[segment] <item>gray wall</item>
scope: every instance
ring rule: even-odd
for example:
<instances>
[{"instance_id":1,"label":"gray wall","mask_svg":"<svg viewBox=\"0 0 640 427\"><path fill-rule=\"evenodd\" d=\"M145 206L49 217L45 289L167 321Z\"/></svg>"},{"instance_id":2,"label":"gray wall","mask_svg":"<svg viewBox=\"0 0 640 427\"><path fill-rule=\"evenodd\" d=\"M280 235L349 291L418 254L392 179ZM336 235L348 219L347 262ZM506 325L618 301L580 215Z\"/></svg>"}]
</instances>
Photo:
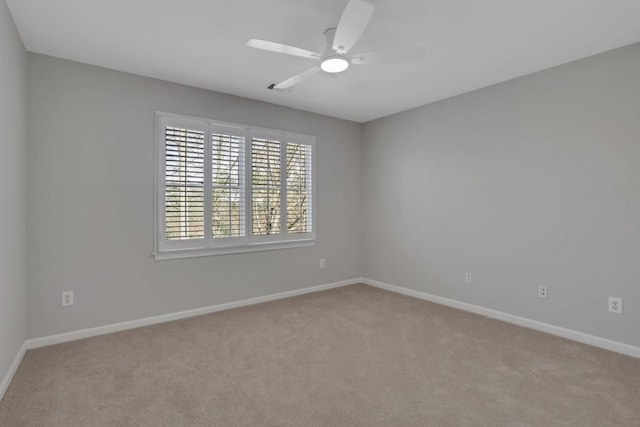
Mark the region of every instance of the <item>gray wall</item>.
<instances>
[{"instance_id":1,"label":"gray wall","mask_svg":"<svg viewBox=\"0 0 640 427\"><path fill-rule=\"evenodd\" d=\"M268 104L29 53L28 68L28 217L27 221L29 336L36 337L259 296L358 277L361 273L361 125ZM155 262L151 257L153 246L153 153L156 109L164 111L317 135L317 235L319 243L316 247ZM60 305L61 290L75 290L75 306L66 308ZM326 258L327 269L319 270L319 258Z\"/></svg>"},{"instance_id":2,"label":"gray wall","mask_svg":"<svg viewBox=\"0 0 640 427\"><path fill-rule=\"evenodd\" d=\"M299 111L34 54L29 54L27 221L30 338L209 305L364 276L640 346L636 325L640 323L640 290L634 267L640 254L640 167L640 78L640 45L634 45L365 124L361 130L359 125ZM318 145L318 247L157 262L150 257L153 239L153 155L154 113L156 109L317 135ZM625 298L625 313L619 317L606 311L608 295ZM61 308L60 291L67 288L76 292L76 306ZM539 284L549 285L549 300L535 297ZM464 284L464 272L473 272L473 285ZM318 269L318 259L327 258L327 270Z\"/></svg>"},{"instance_id":3,"label":"gray wall","mask_svg":"<svg viewBox=\"0 0 640 427\"><path fill-rule=\"evenodd\" d=\"M640 253L640 45L633 45L365 124L363 129L364 171L364 275L369 278L534 319L640 346L640 280L638 273ZM607 312L607 296L624 297L624 315L616 315ZM537 285L549 285L549 300L537 299ZM463 283L466 271L473 272L473 284Z\"/></svg>"},{"instance_id":4,"label":"gray wall","mask_svg":"<svg viewBox=\"0 0 640 427\"><path fill-rule=\"evenodd\" d=\"M14 25L5 2L0 0L0 204L0 381L3 379L26 337L27 329L25 264L26 260L25 241L25 209L26 157L26 53Z\"/></svg>"}]
</instances>

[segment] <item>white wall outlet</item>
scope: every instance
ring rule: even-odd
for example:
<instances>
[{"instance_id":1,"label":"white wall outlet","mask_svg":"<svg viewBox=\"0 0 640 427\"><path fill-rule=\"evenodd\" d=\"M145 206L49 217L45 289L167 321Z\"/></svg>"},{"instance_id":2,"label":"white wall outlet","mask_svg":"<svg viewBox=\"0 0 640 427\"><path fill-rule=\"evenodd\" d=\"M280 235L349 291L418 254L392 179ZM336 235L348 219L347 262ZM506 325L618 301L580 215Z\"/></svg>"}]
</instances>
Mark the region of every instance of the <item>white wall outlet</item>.
<instances>
[{"instance_id":1,"label":"white wall outlet","mask_svg":"<svg viewBox=\"0 0 640 427\"><path fill-rule=\"evenodd\" d=\"M608 302L608 311L614 313L618 314L622 314L623 310L623 299L621 298L613 297L609 297Z\"/></svg>"},{"instance_id":2,"label":"white wall outlet","mask_svg":"<svg viewBox=\"0 0 640 427\"><path fill-rule=\"evenodd\" d=\"M471 272L467 272L465 276L465 283L470 284L472 283L472 276Z\"/></svg>"},{"instance_id":3,"label":"white wall outlet","mask_svg":"<svg viewBox=\"0 0 640 427\"><path fill-rule=\"evenodd\" d=\"M547 299L548 295L548 290L547 286L539 286L538 289L538 297L540 298Z\"/></svg>"},{"instance_id":4,"label":"white wall outlet","mask_svg":"<svg viewBox=\"0 0 640 427\"><path fill-rule=\"evenodd\" d=\"M320 269L324 269L326 268L326 264L325 259L320 259Z\"/></svg>"},{"instance_id":5,"label":"white wall outlet","mask_svg":"<svg viewBox=\"0 0 640 427\"><path fill-rule=\"evenodd\" d=\"M74 305L74 295L73 291L63 291L62 294L62 306L70 306Z\"/></svg>"}]
</instances>

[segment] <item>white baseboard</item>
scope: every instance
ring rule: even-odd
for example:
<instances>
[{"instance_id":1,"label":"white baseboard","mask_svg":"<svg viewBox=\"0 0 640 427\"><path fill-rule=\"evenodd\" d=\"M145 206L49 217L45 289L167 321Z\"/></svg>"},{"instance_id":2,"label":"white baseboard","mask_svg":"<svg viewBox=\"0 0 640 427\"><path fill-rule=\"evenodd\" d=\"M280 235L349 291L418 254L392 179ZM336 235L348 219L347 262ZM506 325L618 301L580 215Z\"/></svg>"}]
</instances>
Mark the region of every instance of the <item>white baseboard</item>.
<instances>
[{"instance_id":1,"label":"white baseboard","mask_svg":"<svg viewBox=\"0 0 640 427\"><path fill-rule=\"evenodd\" d=\"M365 278L361 278L359 282L372 286L394 292L469 312L542 332L623 354L637 358L640 358L640 347L638 347L596 336L546 323L463 302L426 293Z\"/></svg>"},{"instance_id":2,"label":"white baseboard","mask_svg":"<svg viewBox=\"0 0 640 427\"><path fill-rule=\"evenodd\" d=\"M24 356L27 349L26 342L24 342L18 351L8 371L2 380L0 384L0 402L5 394Z\"/></svg>"},{"instance_id":3,"label":"white baseboard","mask_svg":"<svg viewBox=\"0 0 640 427\"><path fill-rule=\"evenodd\" d=\"M305 294L361 283L405 295L462 310L553 335L638 358L640 358L640 348L627 344L565 328L487 308L406 288L401 287L366 278L355 278L353 279L247 299L184 311L85 329L26 340L20 349L8 371L0 384L0 400L2 399L22 360L27 349L32 349L130 329L222 311Z\"/></svg>"},{"instance_id":4,"label":"white baseboard","mask_svg":"<svg viewBox=\"0 0 640 427\"><path fill-rule=\"evenodd\" d=\"M360 278L353 279L273 294L205 307L150 317L129 321L96 327L36 338L27 340L25 343L27 349L31 349L77 340L135 328L217 312L261 303L330 289L354 284L362 282Z\"/></svg>"}]
</instances>

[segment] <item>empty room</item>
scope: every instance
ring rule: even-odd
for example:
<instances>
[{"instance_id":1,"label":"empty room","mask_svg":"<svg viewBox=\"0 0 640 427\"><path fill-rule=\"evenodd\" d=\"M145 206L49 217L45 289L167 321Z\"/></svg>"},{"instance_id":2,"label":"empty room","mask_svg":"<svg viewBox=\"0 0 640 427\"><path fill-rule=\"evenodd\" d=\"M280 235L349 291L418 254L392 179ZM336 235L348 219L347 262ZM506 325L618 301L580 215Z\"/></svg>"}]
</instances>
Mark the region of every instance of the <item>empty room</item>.
<instances>
[{"instance_id":1,"label":"empty room","mask_svg":"<svg viewBox=\"0 0 640 427\"><path fill-rule=\"evenodd\" d=\"M109 0L0 0L0 426L7 426L506 426L640 426L640 3L636 0Z\"/></svg>"}]
</instances>

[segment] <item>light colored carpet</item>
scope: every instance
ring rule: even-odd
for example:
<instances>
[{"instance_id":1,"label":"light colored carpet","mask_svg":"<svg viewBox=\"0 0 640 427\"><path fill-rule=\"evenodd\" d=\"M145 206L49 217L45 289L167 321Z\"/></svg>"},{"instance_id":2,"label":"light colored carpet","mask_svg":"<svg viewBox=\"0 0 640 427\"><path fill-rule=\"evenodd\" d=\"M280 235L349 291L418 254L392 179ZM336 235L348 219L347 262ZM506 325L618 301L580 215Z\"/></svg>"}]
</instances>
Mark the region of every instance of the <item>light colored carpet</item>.
<instances>
[{"instance_id":1,"label":"light colored carpet","mask_svg":"<svg viewBox=\"0 0 640 427\"><path fill-rule=\"evenodd\" d=\"M299 297L28 351L5 397L0 404L0 426L437 426L640 426L640 360L359 284Z\"/></svg>"}]
</instances>

